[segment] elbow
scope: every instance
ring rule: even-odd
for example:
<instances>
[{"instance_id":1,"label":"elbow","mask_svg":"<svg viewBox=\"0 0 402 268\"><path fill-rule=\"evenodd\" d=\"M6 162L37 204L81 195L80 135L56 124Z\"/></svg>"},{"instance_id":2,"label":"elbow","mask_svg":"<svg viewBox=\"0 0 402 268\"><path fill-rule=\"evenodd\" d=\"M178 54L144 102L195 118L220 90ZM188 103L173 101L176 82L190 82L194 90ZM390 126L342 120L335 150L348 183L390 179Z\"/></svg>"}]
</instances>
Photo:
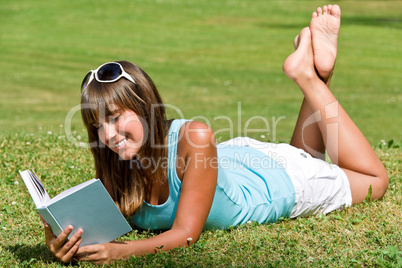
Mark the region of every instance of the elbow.
<instances>
[{"instance_id":1,"label":"elbow","mask_svg":"<svg viewBox=\"0 0 402 268\"><path fill-rule=\"evenodd\" d=\"M197 242L201 234L201 230L200 232L193 230L190 228L184 228L186 229L183 234L184 234L186 246L189 246Z\"/></svg>"},{"instance_id":2,"label":"elbow","mask_svg":"<svg viewBox=\"0 0 402 268\"><path fill-rule=\"evenodd\" d=\"M197 242L201 234L201 231L197 231L187 226L183 226L181 227L177 226L174 228L173 226L172 229L173 230L177 231L181 234L177 237L181 237L180 238L179 246L189 246Z\"/></svg>"}]
</instances>

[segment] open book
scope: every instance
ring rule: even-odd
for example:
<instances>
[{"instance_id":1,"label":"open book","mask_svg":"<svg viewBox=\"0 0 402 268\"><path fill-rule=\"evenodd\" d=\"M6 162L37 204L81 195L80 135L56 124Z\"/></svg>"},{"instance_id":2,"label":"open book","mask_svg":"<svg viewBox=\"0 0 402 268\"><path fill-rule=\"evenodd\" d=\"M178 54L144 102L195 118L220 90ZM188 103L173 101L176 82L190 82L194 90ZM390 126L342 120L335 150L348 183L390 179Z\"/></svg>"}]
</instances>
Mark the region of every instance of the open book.
<instances>
[{"instance_id":1,"label":"open book","mask_svg":"<svg viewBox=\"0 0 402 268\"><path fill-rule=\"evenodd\" d=\"M109 242L131 231L132 229L104 187L100 180L94 179L85 182L71 188L63 192L51 199L47 193L42 183L32 170L19 171L40 214L50 226L56 237L69 225L73 225L74 231L69 235L73 235L78 228L84 229L80 246L103 243Z\"/></svg>"}]
</instances>

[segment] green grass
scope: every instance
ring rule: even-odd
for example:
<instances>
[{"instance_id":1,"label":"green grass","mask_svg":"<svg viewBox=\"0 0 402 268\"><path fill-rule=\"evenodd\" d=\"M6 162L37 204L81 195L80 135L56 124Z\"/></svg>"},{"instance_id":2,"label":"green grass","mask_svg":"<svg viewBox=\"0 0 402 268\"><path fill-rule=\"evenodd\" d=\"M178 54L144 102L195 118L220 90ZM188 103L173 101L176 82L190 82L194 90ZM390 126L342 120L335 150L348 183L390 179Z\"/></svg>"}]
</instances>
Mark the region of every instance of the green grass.
<instances>
[{"instance_id":1,"label":"green grass","mask_svg":"<svg viewBox=\"0 0 402 268\"><path fill-rule=\"evenodd\" d=\"M401 167L402 153L400 149L401 144L378 144L376 151L384 163L390 176L390 186L383 200L361 204L340 212L334 212L326 216L294 219L268 225L250 224L224 231L205 231L198 242L190 247L136 258L114 264L115 267L122 266L132 267L137 266L153 267L158 266L190 267L195 266L297 266L329 266L333 267L354 266L402 266L402 255L401 206L402 202L401 183ZM1 162L0 175L1 179L0 190L2 197L0 205L0 266L6 267L15 265L22 266L28 264L37 267L57 267L61 264L48 251L44 242L43 228L34 205L18 173L19 169L31 167L37 171L51 196L94 176L91 156L87 150L74 146L64 137L54 133L39 132L35 133L0 134L0 141L1 156L7 161ZM121 238L121 240L143 239L157 234L149 232L136 230ZM80 263L87 268L90 264Z\"/></svg>"},{"instance_id":2,"label":"green grass","mask_svg":"<svg viewBox=\"0 0 402 268\"><path fill-rule=\"evenodd\" d=\"M244 126L252 116L265 116L273 128L272 118L277 121L276 128L248 134L257 139L287 142L290 138L302 96L294 84L282 73L281 65L292 49L293 37L308 23L312 10L326 1L255 1L225 0L183 1L179 0L119 1L17 1L5 0L0 2L0 155L2 159L0 171L0 266L45 266L56 267L60 265L45 247L42 226L30 197L18 174L19 169L35 168L52 196L95 175L90 154L87 150L79 148L66 138L65 120L69 111L80 102L79 86L86 72L107 61L125 59L135 62L148 72L156 83L165 102L178 107L186 118L205 116L216 131L228 128L228 122L217 118L224 115L234 120L233 131L219 131L218 138L222 140L244 134ZM323 217L282 221L272 225L249 225L227 231L205 232L197 243L191 247L132 259L118 264L130 266L276 266L402 266L401 216L401 130L402 98L400 80L402 67L402 20L400 15L402 1L338 1L342 9L342 22L336 71L331 85L335 95L377 151L390 173L390 187L383 201L364 204ZM86 137L80 117L77 113L72 119L73 136L85 142ZM136 231L121 239L138 239L156 234ZM264 125L256 119L250 126L257 129ZM170 114L176 118L178 112L171 109Z\"/></svg>"}]
</instances>

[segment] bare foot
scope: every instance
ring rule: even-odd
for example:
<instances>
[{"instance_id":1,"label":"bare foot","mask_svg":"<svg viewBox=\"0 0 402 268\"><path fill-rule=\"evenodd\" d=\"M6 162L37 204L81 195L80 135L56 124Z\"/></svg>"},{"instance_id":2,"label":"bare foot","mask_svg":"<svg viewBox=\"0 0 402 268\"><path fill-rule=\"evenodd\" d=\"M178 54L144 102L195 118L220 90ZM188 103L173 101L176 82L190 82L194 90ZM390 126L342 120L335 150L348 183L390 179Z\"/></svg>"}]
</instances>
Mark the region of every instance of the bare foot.
<instances>
[{"instance_id":1,"label":"bare foot","mask_svg":"<svg viewBox=\"0 0 402 268\"><path fill-rule=\"evenodd\" d=\"M317 11L313 13L310 25L310 29L312 38L314 61L315 68L322 79L325 82L331 77L334 67L337 54L337 44L340 26L341 11L339 5L330 5L317 8Z\"/></svg>"},{"instance_id":2,"label":"bare foot","mask_svg":"<svg viewBox=\"0 0 402 268\"><path fill-rule=\"evenodd\" d=\"M317 75L325 84L326 82L327 87L330 88L330 83L331 77L333 73L333 68L332 71L331 70L330 75L328 77L322 78L318 73L316 68L315 68ZM294 47L296 51L298 47L300 42L300 37L301 36L297 35L294 40Z\"/></svg>"},{"instance_id":3,"label":"bare foot","mask_svg":"<svg viewBox=\"0 0 402 268\"><path fill-rule=\"evenodd\" d=\"M283 65L283 70L286 75L291 79L297 83L299 79L305 78L318 77L314 68L313 53L311 42L311 36L310 29L306 26L295 39L295 43L294 43L296 50L292 54L288 56Z\"/></svg>"}]
</instances>

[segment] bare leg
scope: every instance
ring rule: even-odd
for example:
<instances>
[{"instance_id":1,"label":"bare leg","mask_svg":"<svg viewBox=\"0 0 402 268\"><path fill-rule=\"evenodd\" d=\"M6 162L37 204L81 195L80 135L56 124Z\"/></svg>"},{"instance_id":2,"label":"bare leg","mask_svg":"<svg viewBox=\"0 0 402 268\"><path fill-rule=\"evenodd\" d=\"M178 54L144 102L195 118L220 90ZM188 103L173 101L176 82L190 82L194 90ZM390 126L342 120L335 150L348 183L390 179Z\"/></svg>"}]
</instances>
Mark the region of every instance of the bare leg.
<instances>
[{"instance_id":1,"label":"bare leg","mask_svg":"<svg viewBox=\"0 0 402 268\"><path fill-rule=\"evenodd\" d=\"M330 82L334 69L337 52L337 44L340 25L340 8L336 5L329 5L324 7L317 8L317 11L313 13L310 25L310 30L312 37L312 41L315 69L318 75L326 84L330 89ZM325 148L323 139L319 128L314 117L313 110L309 107L308 102L304 99L302 103L295 129L290 144L308 152L313 156L325 160ZM295 50L299 47L300 40L299 34L294 41ZM300 34L304 34L308 31L304 28Z\"/></svg>"},{"instance_id":2,"label":"bare leg","mask_svg":"<svg viewBox=\"0 0 402 268\"><path fill-rule=\"evenodd\" d=\"M365 198L368 192L370 185L372 186L372 198L377 199L383 196L388 186L388 177L384 167L372 148L363 135L338 102L324 82L318 76L316 72L310 36L306 30L300 37L300 44L296 51L287 58L283 66L284 73L297 84L303 92L306 101L314 114L330 159L344 170L348 177L350 182L353 203L362 202Z\"/></svg>"},{"instance_id":3,"label":"bare leg","mask_svg":"<svg viewBox=\"0 0 402 268\"><path fill-rule=\"evenodd\" d=\"M313 157L325 160L325 147L323 139L319 128L317 123L315 119L309 122L308 118L314 118L313 112L310 107L306 99L303 99L296 124L290 143L293 146L302 149L312 155Z\"/></svg>"},{"instance_id":4,"label":"bare leg","mask_svg":"<svg viewBox=\"0 0 402 268\"><path fill-rule=\"evenodd\" d=\"M314 117L313 112L305 99L303 99L294 131L291 140L290 144L295 147L302 149L310 154L314 157L325 160L325 147L321 133L317 123L313 120L308 119ZM300 40L300 35L307 35L310 36L310 31L307 27L301 31L301 33L294 39L294 46L296 50L299 46ZM330 78L328 78L327 83L329 87Z\"/></svg>"}]
</instances>

